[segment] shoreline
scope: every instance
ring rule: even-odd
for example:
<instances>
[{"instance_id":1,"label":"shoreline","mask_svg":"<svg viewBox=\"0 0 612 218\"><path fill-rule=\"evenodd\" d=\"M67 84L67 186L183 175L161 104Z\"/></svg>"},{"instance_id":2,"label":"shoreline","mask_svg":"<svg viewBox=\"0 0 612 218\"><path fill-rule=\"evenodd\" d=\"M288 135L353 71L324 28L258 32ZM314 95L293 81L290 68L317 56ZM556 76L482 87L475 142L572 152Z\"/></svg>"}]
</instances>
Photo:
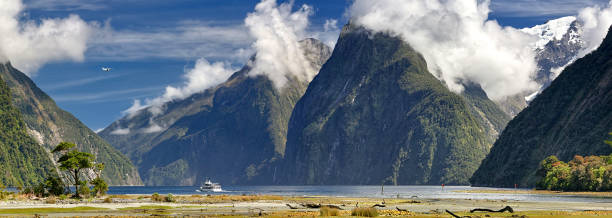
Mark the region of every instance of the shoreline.
<instances>
[{"instance_id":1,"label":"shoreline","mask_svg":"<svg viewBox=\"0 0 612 218\"><path fill-rule=\"evenodd\" d=\"M383 214L394 216L401 216L412 215L425 216L445 214L445 210L450 210L459 214L466 213L475 208L484 208L499 210L506 206L512 207L515 211L514 215L526 215L530 217L536 217L540 214L558 214L566 216L583 216L590 214L612 217L612 208L609 203L589 202L542 202L495 200L467 199L421 198L388 198L367 197L360 198L319 196L299 197L264 195L174 195L176 202L153 202L150 195L135 195L114 195L101 198L78 200L59 200L55 203L46 203L48 199L19 199L0 201L0 216L18 216L28 214L45 214L51 216L96 216L100 215L119 216L136 216L157 214L168 215L230 215L257 215L261 212L266 215L281 216L311 216L319 214L319 209L306 207L303 205L333 205L341 208L342 215L350 215L349 211L357 207L371 207L377 204L386 206L377 208ZM111 198L110 203L104 203L105 198ZM397 209L405 210L410 212L402 212ZM288 205L297 208L292 210ZM509 212L503 215L511 215Z\"/></svg>"}]
</instances>

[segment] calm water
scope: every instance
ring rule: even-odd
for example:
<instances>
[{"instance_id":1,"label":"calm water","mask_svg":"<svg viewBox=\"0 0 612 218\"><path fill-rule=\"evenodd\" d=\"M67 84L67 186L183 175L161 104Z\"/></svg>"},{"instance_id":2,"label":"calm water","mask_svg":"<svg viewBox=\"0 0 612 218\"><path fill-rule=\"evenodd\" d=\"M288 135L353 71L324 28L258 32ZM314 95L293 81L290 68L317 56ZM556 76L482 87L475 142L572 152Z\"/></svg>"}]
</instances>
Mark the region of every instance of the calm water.
<instances>
[{"instance_id":1,"label":"calm water","mask_svg":"<svg viewBox=\"0 0 612 218\"><path fill-rule=\"evenodd\" d=\"M385 186L382 194L380 186L223 186L223 192L197 192L198 187L186 186L163 186L161 187L110 187L109 194L152 194L156 192L160 194L209 194L216 195L227 194L231 195L254 194L292 196L325 196L348 197L379 197L394 198L399 195L402 198L440 198L463 199L517 200L520 201L535 201L594 202L612 203L612 198L588 197L565 195L516 194L461 193L456 191L479 190L514 190L512 189L488 188L461 186L447 186L443 189L439 186Z\"/></svg>"}]
</instances>

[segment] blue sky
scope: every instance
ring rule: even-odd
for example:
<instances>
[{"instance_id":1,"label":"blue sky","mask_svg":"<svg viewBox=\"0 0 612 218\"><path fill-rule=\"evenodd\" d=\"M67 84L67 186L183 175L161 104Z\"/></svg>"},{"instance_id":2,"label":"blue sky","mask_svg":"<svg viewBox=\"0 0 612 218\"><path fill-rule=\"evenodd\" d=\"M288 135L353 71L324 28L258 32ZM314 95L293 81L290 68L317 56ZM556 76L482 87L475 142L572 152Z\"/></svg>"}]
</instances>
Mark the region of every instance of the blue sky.
<instances>
[{"instance_id":1,"label":"blue sky","mask_svg":"<svg viewBox=\"0 0 612 218\"><path fill-rule=\"evenodd\" d=\"M90 43L83 62L66 61L50 63L39 69L31 78L57 102L60 107L70 112L94 130L105 127L122 116L122 111L130 107L135 99L153 98L163 94L165 87L169 85L179 86L183 81L182 76L186 69L192 68L196 60L203 57L210 61L224 61L238 69L250 54L248 48L252 42L243 24L246 14L252 11L258 0L91 0L87 1L73 0L24 0L26 7L25 13L22 19L37 20L47 18L66 17L70 14L76 14L88 22L95 22L115 35L109 38L93 37L97 40ZM550 19L576 14L577 9L587 6L608 4L606 0L497 0L493 0L490 18L498 21L501 25L521 28L543 23ZM294 6L298 7L305 3L310 5L315 9L310 21L312 30L322 29L326 19L337 19L339 27L346 22L345 12L351 2L344 0L326 0L312 1L296 0ZM100 68L104 66L113 67L111 72L103 72Z\"/></svg>"}]
</instances>

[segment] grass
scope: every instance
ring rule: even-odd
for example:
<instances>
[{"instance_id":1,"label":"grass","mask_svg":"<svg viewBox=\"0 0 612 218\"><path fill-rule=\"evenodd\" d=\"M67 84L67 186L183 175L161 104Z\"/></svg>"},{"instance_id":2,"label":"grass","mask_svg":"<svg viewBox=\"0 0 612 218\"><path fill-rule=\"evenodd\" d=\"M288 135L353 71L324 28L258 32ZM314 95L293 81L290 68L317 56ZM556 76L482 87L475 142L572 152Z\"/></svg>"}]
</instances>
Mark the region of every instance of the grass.
<instances>
[{"instance_id":1,"label":"grass","mask_svg":"<svg viewBox=\"0 0 612 218\"><path fill-rule=\"evenodd\" d=\"M325 206L320 208L320 215L323 216L338 216L340 215L340 211L338 209L327 207L326 208Z\"/></svg>"},{"instance_id":2,"label":"grass","mask_svg":"<svg viewBox=\"0 0 612 218\"><path fill-rule=\"evenodd\" d=\"M97 211L101 211L108 210L107 208L87 207L75 207L71 208L29 208L7 209L0 209L0 214L28 214L49 213L69 213L78 212Z\"/></svg>"},{"instance_id":3,"label":"grass","mask_svg":"<svg viewBox=\"0 0 612 218\"><path fill-rule=\"evenodd\" d=\"M131 207L121 208L118 210L168 210L173 209L175 208L170 206L156 205L142 205L144 206L136 207Z\"/></svg>"},{"instance_id":4,"label":"grass","mask_svg":"<svg viewBox=\"0 0 612 218\"><path fill-rule=\"evenodd\" d=\"M561 191L539 190L534 190L536 189L530 190L521 189L517 190L474 190L458 191L454 191L460 193L477 193L500 194L538 194L561 195L573 195L581 196L604 197L612 197L612 192L565 192Z\"/></svg>"},{"instance_id":5,"label":"grass","mask_svg":"<svg viewBox=\"0 0 612 218\"><path fill-rule=\"evenodd\" d=\"M363 208L355 208L351 211L351 215L354 216L370 217L374 217L378 216L378 210L375 208L365 208L361 207Z\"/></svg>"}]
</instances>

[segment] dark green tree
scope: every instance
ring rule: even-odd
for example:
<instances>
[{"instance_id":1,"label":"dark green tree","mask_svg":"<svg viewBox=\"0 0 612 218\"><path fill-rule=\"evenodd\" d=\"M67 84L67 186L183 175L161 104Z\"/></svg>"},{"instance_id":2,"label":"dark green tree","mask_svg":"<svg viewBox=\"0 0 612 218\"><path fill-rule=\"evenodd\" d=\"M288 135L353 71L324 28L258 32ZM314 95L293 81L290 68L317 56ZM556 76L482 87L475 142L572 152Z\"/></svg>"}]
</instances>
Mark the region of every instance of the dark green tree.
<instances>
[{"instance_id":1,"label":"dark green tree","mask_svg":"<svg viewBox=\"0 0 612 218\"><path fill-rule=\"evenodd\" d=\"M65 193L65 185L60 178L55 176L50 176L45 182L45 187L49 193L50 194L55 196L59 196Z\"/></svg>"},{"instance_id":2,"label":"dark green tree","mask_svg":"<svg viewBox=\"0 0 612 218\"><path fill-rule=\"evenodd\" d=\"M82 192L78 189L81 182L79 178L79 174L81 170L91 168L94 166L93 161L94 157L92 154L84 152L80 152L76 150L69 150L76 146L72 143L66 142L62 142L52 151L55 153L62 153L63 155L59 158L58 163L60 164L59 169L67 171L73 176L75 188L75 196L76 198L80 197L79 192Z\"/></svg>"}]
</instances>

